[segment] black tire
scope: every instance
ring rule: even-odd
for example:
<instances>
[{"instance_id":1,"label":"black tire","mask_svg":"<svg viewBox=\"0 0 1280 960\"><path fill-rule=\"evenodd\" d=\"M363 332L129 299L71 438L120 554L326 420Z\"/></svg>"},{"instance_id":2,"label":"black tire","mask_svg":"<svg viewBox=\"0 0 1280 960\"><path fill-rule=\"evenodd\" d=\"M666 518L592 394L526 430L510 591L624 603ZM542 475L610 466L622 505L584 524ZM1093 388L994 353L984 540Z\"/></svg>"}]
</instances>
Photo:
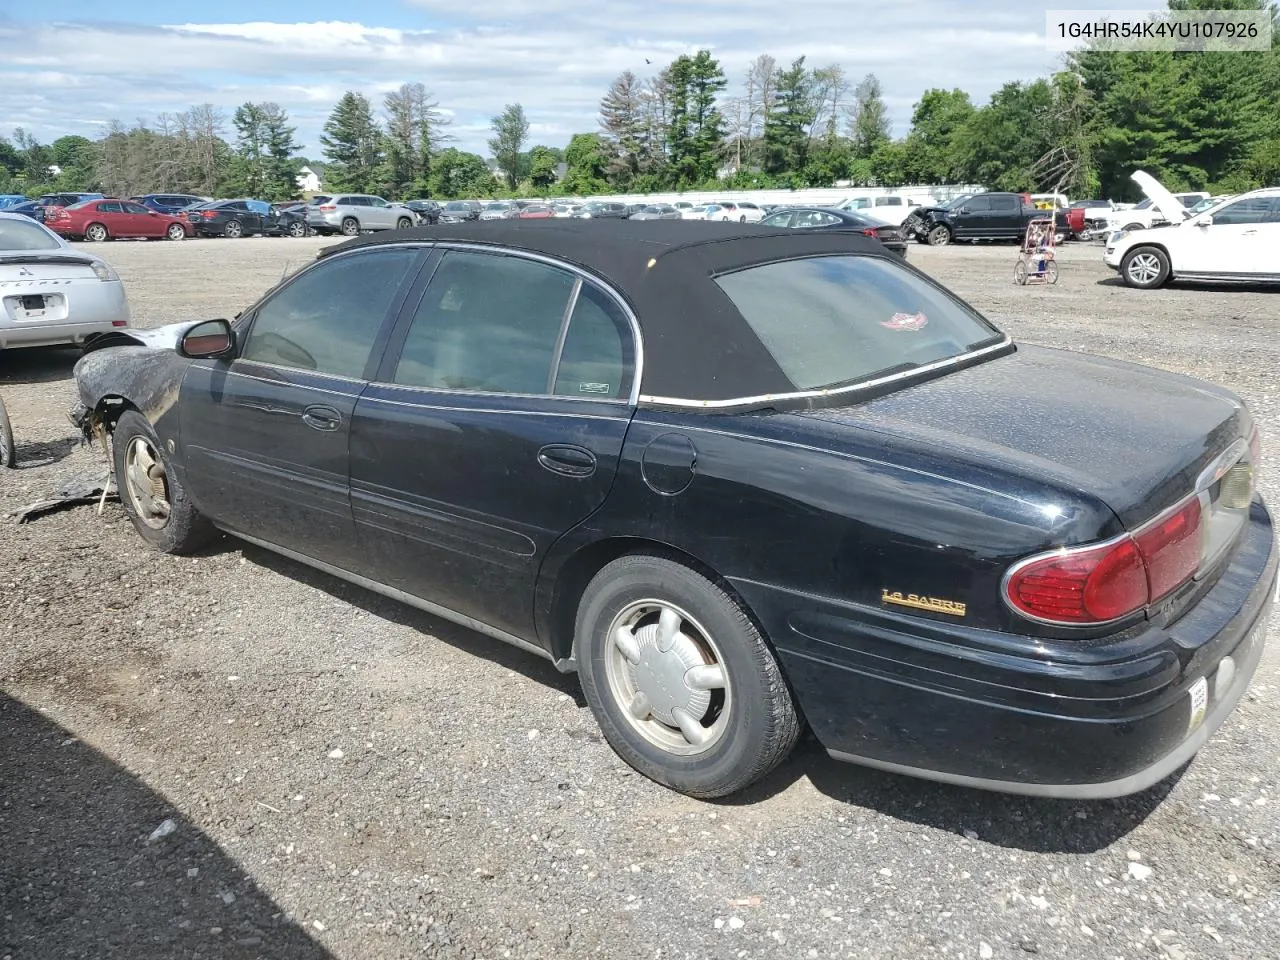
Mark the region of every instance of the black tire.
<instances>
[{"instance_id":1,"label":"black tire","mask_svg":"<svg viewBox=\"0 0 1280 960\"><path fill-rule=\"evenodd\" d=\"M951 229L945 225L940 224L929 228L926 238L929 245L934 246L941 246L951 244L953 237Z\"/></svg>"},{"instance_id":2,"label":"black tire","mask_svg":"<svg viewBox=\"0 0 1280 960\"><path fill-rule=\"evenodd\" d=\"M308 235L308 227L303 221L292 221L288 226L286 231L289 236L293 238L302 238Z\"/></svg>"},{"instance_id":3,"label":"black tire","mask_svg":"<svg viewBox=\"0 0 1280 960\"><path fill-rule=\"evenodd\" d=\"M1139 223L1132 223L1125 225L1122 229L1125 231L1130 232L1138 230L1144 229L1143 225Z\"/></svg>"},{"instance_id":4,"label":"black tire","mask_svg":"<svg viewBox=\"0 0 1280 960\"><path fill-rule=\"evenodd\" d=\"M0 468L14 468L16 464L16 449L11 426L3 401L0 401Z\"/></svg>"},{"instance_id":5,"label":"black tire","mask_svg":"<svg viewBox=\"0 0 1280 960\"><path fill-rule=\"evenodd\" d=\"M227 222L223 228L223 235L228 238L234 239L243 237L244 233L243 224L239 221L234 219Z\"/></svg>"},{"instance_id":6,"label":"black tire","mask_svg":"<svg viewBox=\"0 0 1280 960\"><path fill-rule=\"evenodd\" d=\"M1137 289L1154 289L1163 285L1169 278L1171 270L1169 259L1162 249L1151 246L1137 246L1129 251L1122 260L1120 274L1126 284Z\"/></svg>"},{"instance_id":7,"label":"black tire","mask_svg":"<svg viewBox=\"0 0 1280 960\"><path fill-rule=\"evenodd\" d=\"M608 742L622 759L643 775L674 790L698 798L714 798L736 793L769 774L793 750L802 725L777 660L751 618L732 597L705 577L676 562L650 555L631 555L608 564L589 583L580 602L575 629L576 656L584 694ZM651 624L656 622L658 608L670 608L680 617L674 653L703 650L699 664L719 665L724 680L717 709L714 689L696 724L710 739L705 746L686 741L677 727L651 719L635 721L620 701L618 676L635 677L628 664L614 640L616 618L653 605ZM641 732L642 727L670 738L676 747L660 745ZM672 654L657 653L656 639L645 647L648 656L670 664ZM698 689L682 681L672 699ZM654 714L667 708L655 700ZM680 744L691 753L679 753ZM647 622L642 614L636 625Z\"/></svg>"},{"instance_id":8,"label":"black tire","mask_svg":"<svg viewBox=\"0 0 1280 960\"><path fill-rule=\"evenodd\" d=\"M170 461L149 422L136 411L128 410L121 415L112 434L113 466L119 498L135 528L142 538L164 553L183 555L197 551L217 537L218 531L190 502L170 466ZM127 474L129 449L135 441L145 444L150 456L163 469L159 480L169 506L168 516L160 523L143 515L131 492L131 482Z\"/></svg>"},{"instance_id":9,"label":"black tire","mask_svg":"<svg viewBox=\"0 0 1280 960\"><path fill-rule=\"evenodd\" d=\"M413 226L413 221L407 217L402 217L397 220L396 229L401 230L408 229Z\"/></svg>"},{"instance_id":10,"label":"black tire","mask_svg":"<svg viewBox=\"0 0 1280 960\"><path fill-rule=\"evenodd\" d=\"M98 223L92 223L85 227L85 239L92 242L104 242L109 239L109 232L104 224Z\"/></svg>"},{"instance_id":11,"label":"black tire","mask_svg":"<svg viewBox=\"0 0 1280 960\"><path fill-rule=\"evenodd\" d=\"M186 239L186 232L181 224L175 223L169 226L166 231L166 239L173 241L180 241Z\"/></svg>"},{"instance_id":12,"label":"black tire","mask_svg":"<svg viewBox=\"0 0 1280 960\"><path fill-rule=\"evenodd\" d=\"M359 222L353 217L346 217L341 222L341 233L346 236L352 237L357 236L360 232Z\"/></svg>"}]
</instances>

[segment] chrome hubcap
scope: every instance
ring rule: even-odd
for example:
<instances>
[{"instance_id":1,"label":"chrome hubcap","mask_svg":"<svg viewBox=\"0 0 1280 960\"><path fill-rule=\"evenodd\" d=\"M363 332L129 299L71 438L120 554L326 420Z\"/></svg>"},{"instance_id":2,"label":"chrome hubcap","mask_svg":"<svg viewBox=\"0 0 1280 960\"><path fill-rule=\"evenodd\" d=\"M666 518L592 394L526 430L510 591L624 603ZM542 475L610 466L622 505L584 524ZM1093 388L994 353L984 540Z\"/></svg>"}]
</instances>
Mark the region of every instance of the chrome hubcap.
<instances>
[{"instance_id":1,"label":"chrome hubcap","mask_svg":"<svg viewBox=\"0 0 1280 960\"><path fill-rule=\"evenodd\" d=\"M1159 275L1161 267L1158 258L1153 254L1136 254L1129 263L1128 272L1129 278L1138 283L1149 283L1154 281Z\"/></svg>"},{"instance_id":2,"label":"chrome hubcap","mask_svg":"<svg viewBox=\"0 0 1280 960\"><path fill-rule=\"evenodd\" d=\"M146 438L136 437L130 441L126 451L125 465L126 469L125 485L127 494L137 516L152 529L162 529L168 521L171 509L164 466Z\"/></svg>"},{"instance_id":3,"label":"chrome hubcap","mask_svg":"<svg viewBox=\"0 0 1280 960\"><path fill-rule=\"evenodd\" d=\"M676 755L696 755L712 748L726 734L732 703L731 689L719 650L702 626L679 607L661 600L644 600L630 604L617 615L609 628L610 645L604 661L609 689L630 725L652 744Z\"/></svg>"}]
</instances>

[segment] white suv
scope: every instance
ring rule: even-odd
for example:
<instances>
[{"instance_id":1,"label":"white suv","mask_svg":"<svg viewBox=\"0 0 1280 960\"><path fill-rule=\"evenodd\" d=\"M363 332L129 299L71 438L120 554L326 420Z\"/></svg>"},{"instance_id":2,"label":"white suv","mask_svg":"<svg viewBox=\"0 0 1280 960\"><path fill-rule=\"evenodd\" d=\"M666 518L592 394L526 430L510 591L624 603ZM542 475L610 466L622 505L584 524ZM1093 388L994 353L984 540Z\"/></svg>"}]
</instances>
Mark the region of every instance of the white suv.
<instances>
[{"instance_id":1,"label":"white suv","mask_svg":"<svg viewBox=\"0 0 1280 960\"><path fill-rule=\"evenodd\" d=\"M1143 289L1157 288L1171 279L1264 282L1280 282L1280 188L1269 188L1239 195L1182 222L1153 230L1120 230L1108 238L1103 261L1118 272L1128 285Z\"/></svg>"},{"instance_id":2,"label":"white suv","mask_svg":"<svg viewBox=\"0 0 1280 960\"><path fill-rule=\"evenodd\" d=\"M306 207L307 223L319 234L330 234L339 232L347 236L355 236L364 231L388 229L404 229L414 226L418 220L413 210L401 204L389 202L382 198L369 195L346 194L342 195L324 195L315 197Z\"/></svg>"}]
</instances>

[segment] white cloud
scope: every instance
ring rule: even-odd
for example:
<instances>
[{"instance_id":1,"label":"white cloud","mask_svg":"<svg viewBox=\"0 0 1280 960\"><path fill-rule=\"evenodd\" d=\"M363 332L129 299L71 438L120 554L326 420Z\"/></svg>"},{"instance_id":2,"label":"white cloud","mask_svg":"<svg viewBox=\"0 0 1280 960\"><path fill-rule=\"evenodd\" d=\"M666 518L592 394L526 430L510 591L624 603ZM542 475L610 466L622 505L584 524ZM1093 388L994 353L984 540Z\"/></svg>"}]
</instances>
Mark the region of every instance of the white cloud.
<instances>
[{"instance_id":1,"label":"white cloud","mask_svg":"<svg viewBox=\"0 0 1280 960\"><path fill-rule=\"evenodd\" d=\"M47 140L69 132L94 136L102 122L116 117L127 123L208 101L229 111L244 100L275 100L288 110L309 153L319 154L318 135L329 110L345 89L358 89L377 99L404 81L421 81L452 115L459 146L485 153L489 118L511 102L522 102L538 139L562 145L573 132L596 130L598 103L611 80L624 69L651 75L680 53L707 47L721 60L736 93L750 60L766 51L783 64L803 54L811 66L841 63L853 81L872 71L881 81L897 132L902 133L921 91L933 86L964 88L980 101L1005 81L1031 79L1053 69L1059 60L1045 48L1043 11L1019 0L992 0L981 6L939 0L901 0L893 5L839 0L809 0L792 8L767 0L702 0L686 7L668 2L590 2L586 0L492 0L481 5L461 0L412 0L414 24L394 27L348 22L262 22L155 25L0 21L0 117ZM1109 0L1075 0L1074 6L1104 7Z\"/></svg>"}]
</instances>

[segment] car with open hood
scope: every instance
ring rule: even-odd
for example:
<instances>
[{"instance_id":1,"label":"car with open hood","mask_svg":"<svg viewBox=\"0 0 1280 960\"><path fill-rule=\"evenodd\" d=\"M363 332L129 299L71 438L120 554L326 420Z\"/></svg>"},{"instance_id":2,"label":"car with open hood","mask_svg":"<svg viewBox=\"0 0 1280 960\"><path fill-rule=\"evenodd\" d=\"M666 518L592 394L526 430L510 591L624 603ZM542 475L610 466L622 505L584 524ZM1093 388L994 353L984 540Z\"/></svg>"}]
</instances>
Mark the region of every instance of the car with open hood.
<instances>
[{"instance_id":1,"label":"car with open hood","mask_svg":"<svg viewBox=\"0 0 1280 960\"><path fill-rule=\"evenodd\" d=\"M1111 211L1106 220L1109 234L1121 230L1128 232L1182 222L1190 217L1190 209L1209 197L1209 192L1197 191L1174 194L1149 173L1140 170L1134 172L1130 177L1144 193L1145 199L1136 205Z\"/></svg>"},{"instance_id":2,"label":"car with open hood","mask_svg":"<svg viewBox=\"0 0 1280 960\"><path fill-rule=\"evenodd\" d=\"M77 422L89 437L108 436L122 503L140 536L163 552L190 553L224 532L493 636L575 673L607 741L628 764L658 782L696 797L731 795L767 774L789 753L805 724L833 756L873 767L1011 793L1084 798L1132 794L1172 774L1202 747L1239 701L1261 656L1279 562L1271 517L1255 486L1262 448L1252 412L1229 390L1155 369L1014 341L971 306L867 236L730 223L551 221L445 224L331 245L231 321L209 318L100 341L76 364ZM427 680L422 703L459 694L444 678Z\"/></svg>"},{"instance_id":3,"label":"car with open hood","mask_svg":"<svg viewBox=\"0 0 1280 960\"><path fill-rule=\"evenodd\" d=\"M1103 259L1131 287L1150 290L1174 280L1264 283L1280 283L1280 187L1235 195L1159 230L1119 230L1107 238Z\"/></svg>"}]
</instances>

